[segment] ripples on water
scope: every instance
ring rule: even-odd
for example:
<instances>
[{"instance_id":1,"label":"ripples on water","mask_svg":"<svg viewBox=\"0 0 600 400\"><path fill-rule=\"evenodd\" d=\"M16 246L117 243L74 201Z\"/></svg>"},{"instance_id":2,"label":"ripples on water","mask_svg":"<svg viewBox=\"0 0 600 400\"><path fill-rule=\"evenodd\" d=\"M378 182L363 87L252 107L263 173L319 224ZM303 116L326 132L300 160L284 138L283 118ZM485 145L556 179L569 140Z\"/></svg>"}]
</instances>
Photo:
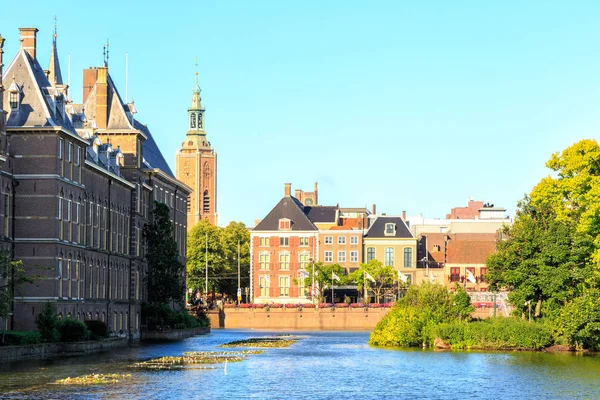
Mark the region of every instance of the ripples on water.
<instances>
[{"instance_id":1,"label":"ripples on water","mask_svg":"<svg viewBox=\"0 0 600 400\"><path fill-rule=\"evenodd\" d=\"M180 355L186 351L216 350L216 346L230 341L273 334L262 331L216 330L210 335L194 337L177 343L135 346L104 354L6 363L0 366L0 398L103 398L126 399L137 398L160 399L368 399L462 399L467 398L508 399L600 398L600 355L553 354L522 352L501 353L467 352L438 352L418 350L391 350L372 348L367 345L368 332L316 332L302 333L307 336L289 348L267 349L264 354L251 356L243 362L228 364L226 374L221 364L214 370L141 371L129 367L133 362L168 355ZM53 385L54 380L92 373L131 373L134 378L131 382L83 387Z\"/></svg>"}]
</instances>

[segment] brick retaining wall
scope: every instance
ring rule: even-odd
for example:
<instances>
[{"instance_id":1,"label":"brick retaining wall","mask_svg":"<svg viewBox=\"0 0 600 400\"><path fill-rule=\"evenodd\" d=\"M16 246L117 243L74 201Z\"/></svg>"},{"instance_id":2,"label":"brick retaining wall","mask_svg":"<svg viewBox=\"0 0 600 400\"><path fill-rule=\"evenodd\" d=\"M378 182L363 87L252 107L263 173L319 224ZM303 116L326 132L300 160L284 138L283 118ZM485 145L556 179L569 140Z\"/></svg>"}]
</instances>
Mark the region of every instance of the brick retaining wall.
<instances>
[{"instance_id":1,"label":"brick retaining wall","mask_svg":"<svg viewBox=\"0 0 600 400\"><path fill-rule=\"evenodd\" d=\"M206 327L200 327L196 328L184 329L165 331L142 331L141 339L145 341L175 340L178 340L198 335L210 333L210 328Z\"/></svg>"},{"instance_id":2,"label":"brick retaining wall","mask_svg":"<svg viewBox=\"0 0 600 400\"><path fill-rule=\"evenodd\" d=\"M93 341L62 343L49 343L33 345L15 346L4 346L0 347L0 360L14 360L32 358L40 358L61 355L72 355L106 351L114 348L127 346L130 341L126 338L109 338L99 341Z\"/></svg>"}]
</instances>

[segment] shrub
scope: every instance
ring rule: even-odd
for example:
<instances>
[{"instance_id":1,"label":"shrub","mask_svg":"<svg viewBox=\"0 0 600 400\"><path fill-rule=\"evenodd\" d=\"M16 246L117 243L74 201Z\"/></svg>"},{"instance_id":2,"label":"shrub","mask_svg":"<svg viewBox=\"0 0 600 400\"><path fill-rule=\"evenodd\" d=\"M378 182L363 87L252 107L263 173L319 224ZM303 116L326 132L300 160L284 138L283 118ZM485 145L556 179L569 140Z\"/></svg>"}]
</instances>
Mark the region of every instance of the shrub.
<instances>
[{"instance_id":1,"label":"shrub","mask_svg":"<svg viewBox=\"0 0 600 400\"><path fill-rule=\"evenodd\" d=\"M6 331L5 334L5 345L27 345L38 344L42 342L40 332L36 331Z\"/></svg>"},{"instance_id":2,"label":"shrub","mask_svg":"<svg viewBox=\"0 0 600 400\"><path fill-rule=\"evenodd\" d=\"M108 336L108 329L107 325L103 321L97 320L88 320L84 322L86 326L90 333L90 339L97 340Z\"/></svg>"},{"instance_id":3,"label":"shrub","mask_svg":"<svg viewBox=\"0 0 600 400\"><path fill-rule=\"evenodd\" d=\"M58 328L59 321L56 314L56 309L54 304L50 303L45 303L41 311L36 315L35 320L36 325L43 341L48 342L55 342L60 340L60 334L57 328Z\"/></svg>"},{"instance_id":4,"label":"shrub","mask_svg":"<svg viewBox=\"0 0 600 400\"><path fill-rule=\"evenodd\" d=\"M60 340L63 342L70 342L86 340L88 337L88 330L85 324L77 319L67 318L59 322L58 329L60 333Z\"/></svg>"},{"instance_id":5,"label":"shrub","mask_svg":"<svg viewBox=\"0 0 600 400\"><path fill-rule=\"evenodd\" d=\"M430 344L436 336L442 339L454 349L510 349L537 350L553 345L552 332L548 327L541 323L532 323L512 317L508 318L499 317L485 320L467 323L461 323L457 321L438 325L431 331Z\"/></svg>"}]
</instances>

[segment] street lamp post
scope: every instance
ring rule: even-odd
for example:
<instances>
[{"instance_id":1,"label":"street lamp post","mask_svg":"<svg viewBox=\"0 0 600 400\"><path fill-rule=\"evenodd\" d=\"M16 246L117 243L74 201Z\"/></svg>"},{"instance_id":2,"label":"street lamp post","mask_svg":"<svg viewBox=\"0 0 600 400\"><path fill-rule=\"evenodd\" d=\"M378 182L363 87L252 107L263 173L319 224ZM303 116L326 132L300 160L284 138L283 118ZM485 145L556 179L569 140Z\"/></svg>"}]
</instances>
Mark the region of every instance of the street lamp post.
<instances>
[{"instance_id":1,"label":"street lamp post","mask_svg":"<svg viewBox=\"0 0 600 400\"><path fill-rule=\"evenodd\" d=\"M312 263L312 296L313 304L315 304L315 266L314 259L311 258L310 260Z\"/></svg>"},{"instance_id":2,"label":"street lamp post","mask_svg":"<svg viewBox=\"0 0 600 400\"><path fill-rule=\"evenodd\" d=\"M240 240L238 240L238 280L237 295L237 299L238 305L241 301L241 285L240 280L241 282L240 273Z\"/></svg>"}]
</instances>

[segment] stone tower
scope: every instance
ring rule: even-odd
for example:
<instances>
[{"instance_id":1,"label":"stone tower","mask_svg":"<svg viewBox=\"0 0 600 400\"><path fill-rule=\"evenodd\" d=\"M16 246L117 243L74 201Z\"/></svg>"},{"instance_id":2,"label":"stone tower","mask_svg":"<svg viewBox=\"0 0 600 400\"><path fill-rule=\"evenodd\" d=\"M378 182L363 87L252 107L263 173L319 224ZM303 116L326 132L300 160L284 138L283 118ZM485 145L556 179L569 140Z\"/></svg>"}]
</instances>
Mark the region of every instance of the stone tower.
<instances>
[{"instance_id":1,"label":"stone tower","mask_svg":"<svg viewBox=\"0 0 600 400\"><path fill-rule=\"evenodd\" d=\"M188 128L186 136L176 157L176 177L194 190L188 199L188 232L202 219L208 219L212 225L218 225L217 206L217 155L207 138L205 127L204 109L201 103L201 91L198 81L198 74L196 71L196 81L192 91L192 103L188 111Z\"/></svg>"}]
</instances>

